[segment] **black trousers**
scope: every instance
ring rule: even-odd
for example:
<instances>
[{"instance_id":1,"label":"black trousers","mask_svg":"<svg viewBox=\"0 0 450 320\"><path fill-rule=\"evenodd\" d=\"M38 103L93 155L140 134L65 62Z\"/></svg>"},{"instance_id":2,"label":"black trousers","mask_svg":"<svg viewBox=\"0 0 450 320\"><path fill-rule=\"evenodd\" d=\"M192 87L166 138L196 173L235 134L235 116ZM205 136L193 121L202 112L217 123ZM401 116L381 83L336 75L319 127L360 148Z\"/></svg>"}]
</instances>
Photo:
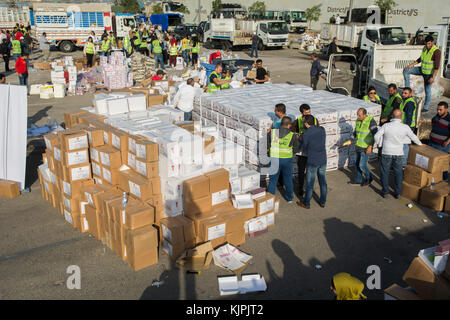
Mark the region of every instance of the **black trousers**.
<instances>
[{"instance_id":1,"label":"black trousers","mask_svg":"<svg viewBox=\"0 0 450 320\"><path fill-rule=\"evenodd\" d=\"M3 55L3 57L5 65L5 70L6 72L10 71L9 66L9 59L10 59L9 55Z\"/></svg>"},{"instance_id":2,"label":"black trousers","mask_svg":"<svg viewBox=\"0 0 450 320\"><path fill-rule=\"evenodd\" d=\"M198 62L198 53L192 53L192 65L195 66Z\"/></svg>"},{"instance_id":3,"label":"black trousers","mask_svg":"<svg viewBox=\"0 0 450 320\"><path fill-rule=\"evenodd\" d=\"M93 66L93 58L94 54L92 54L86 53L87 63L88 66L91 67Z\"/></svg>"},{"instance_id":4,"label":"black trousers","mask_svg":"<svg viewBox=\"0 0 450 320\"><path fill-rule=\"evenodd\" d=\"M301 198L303 196L304 192L304 187L305 173L306 169L307 157L305 156L297 156L298 174L298 194Z\"/></svg>"}]
</instances>

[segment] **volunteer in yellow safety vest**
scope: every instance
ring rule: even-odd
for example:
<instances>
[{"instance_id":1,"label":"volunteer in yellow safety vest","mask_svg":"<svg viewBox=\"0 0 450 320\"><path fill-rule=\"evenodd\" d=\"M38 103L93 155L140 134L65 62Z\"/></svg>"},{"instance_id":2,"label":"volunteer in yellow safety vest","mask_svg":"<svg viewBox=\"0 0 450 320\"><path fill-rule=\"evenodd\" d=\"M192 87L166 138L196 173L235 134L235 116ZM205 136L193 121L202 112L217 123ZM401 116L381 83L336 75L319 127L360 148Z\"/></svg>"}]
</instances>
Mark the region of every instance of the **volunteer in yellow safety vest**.
<instances>
[{"instance_id":1,"label":"volunteer in yellow safety vest","mask_svg":"<svg viewBox=\"0 0 450 320\"><path fill-rule=\"evenodd\" d=\"M95 51L93 39L92 37L89 37L84 47L84 55L86 56L88 68L93 66L93 58Z\"/></svg>"},{"instance_id":2,"label":"volunteer in yellow safety vest","mask_svg":"<svg viewBox=\"0 0 450 320\"><path fill-rule=\"evenodd\" d=\"M186 37L188 36L184 36L181 42L181 46L182 56L184 60L185 64L185 66L188 66L189 64L190 44L190 40Z\"/></svg>"},{"instance_id":3,"label":"volunteer in yellow safety vest","mask_svg":"<svg viewBox=\"0 0 450 320\"><path fill-rule=\"evenodd\" d=\"M123 39L123 49L125 53L127 58L132 54L133 48L132 44L131 43L130 37L127 34Z\"/></svg>"},{"instance_id":4,"label":"volunteer in yellow safety vest","mask_svg":"<svg viewBox=\"0 0 450 320\"><path fill-rule=\"evenodd\" d=\"M106 35L102 37L101 48L101 52L103 56L109 56L111 52L111 42Z\"/></svg>"},{"instance_id":5,"label":"volunteer in yellow safety vest","mask_svg":"<svg viewBox=\"0 0 450 320\"><path fill-rule=\"evenodd\" d=\"M228 70L226 70L226 71L222 73L222 77L221 77L224 81L231 80L231 72ZM221 90L226 89L230 89L229 82L227 82L222 85L221 86Z\"/></svg>"},{"instance_id":6,"label":"volunteer in yellow safety vest","mask_svg":"<svg viewBox=\"0 0 450 320\"><path fill-rule=\"evenodd\" d=\"M112 31L109 34L108 39L110 40L112 48L113 47L117 47L116 41L114 35Z\"/></svg>"},{"instance_id":7,"label":"volunteer in yellow safety vest","mask_svg":"<svg viewBox=\"0 0 450 320\"><path fill-rule=\"evenodd\" d=\"M170 39L169 60L169 65L173 67L177 67L176 66L178 51L179 48L176 39Z\"/></svg>"},{"instance_id":8,"label":"volunteer in yellow safety vest","mask_svg":"<svg viewBox=\"0 0 450 320\"><path fill-rule=\"evenodd\" d=\"M381 104L381 100L380 97L376 94L376 90L373 86L369 86L369 87L367 90L367 96L366 94L363 98L364 101L369 102L371 102L382 105Z\"/></svg>"},{"instance_id":9,"label":"volunteer in yellow safety vest","mask_svg":"<svg viewBox=\"0 0 450 320\"><path fill-rule=\"evenodd\" d=\"M18 58L20 58L22 52L21 48L21 44L20 41L13 36L12 38L13 40L11 41L12 49L12 54L15 61L17 61Z\"/></svg>"},{"instance_id":10,"label":"volunteer in yellow safety vest","mask_svg":"<svg viewBox=\"0 0 450 320\"><path fill-rule=\"evenodd\" d=\"M192 42L192 66L193 66L197 65L198 61L198 55L200 51L200 44L197 37L195 37Z\"/></svg>"},{"instance_id":11,"label":"volunteer in yellow safety vest","mask_svg":"<svg viewBox=\"0 0 450 320\"><path fill-rule=\"evenodd\" d=\"M152 42L152 50L154 55L155 63L155 67L157 70L159 65L160 65L162 70L166 69L165 68L164 60L163 55L163 50L161 44L159 40L156 36L154 36Z\"/></svg>"},{"instance_id":12,"label":"volunteer in yellow safety vest","mask_svg":"<svg viewBox=\"0 0 450 320\"><path fill-rule=\"evenodd\" d=\"M403 72L405 83L405 87L410 87L410 75L422 75L424 80L425 90L426 96L422 112L427 112L430 105L432 92L431 92L433 83L435 82L437 74L439 69L441 57L441 52L434 44L434 39L431 35L427 35L425 39L425 45L419 58L405 68L404 68ZM421 67L416 67L414 66L421 63Z\"/></svg>"},{"instance_id":13,"label":"volunteer in yellow safety vest","mask_svg":"<svg viewBox=\"0 0 450 320\"><path fill-rule=\"evenodd\" d=\"M355 143L356 160L355 164L356 170L356 176L353 182L349 183L354 186L358 185L365 186L370 185L373 179L367 166L369 156L372 152L372 148L374 143L374 136L378 129L376 122L372 116L367 115L367 110L361 107L357 112L357 119L355 127L354 136L356 140ZM365 180L363 182L363 175L365 176Z\"/></svg>"},{"instance_id":14,"label":"volunteer in yellow safety vest","mask_svg":"<svg viewBox=\"0 0 450 320\"><path fill-rule=\"evenodd\" d=\"M139 33L139 32L132 31L132 36L131 40L135 51L139 51L139 50L141 43L141 39Z\"/></svg>"},{"instance_id":15,"label":"volunteer in yellow safety vest","mask_svg":"<svg viewBox=\"0 0 450 320\"><path fill-rule=\"evenodd\" d=\"M389 121L391 117L393 110L399 108L402 102L402 98L398 91L396 84L392 83L388 85L388 89L390 97L386 103L386 104L383 109L381 114L380 121L381 125Z\"/></svg>"},{"instance_id":16,"label":"volunteer in yellow safety vest","mask_svg":"<svg viewBox=\"0 0 450 320\"><path fill-rule=\"evenodd\" d=\"M210 93L217 92L215 91L221 90L221 86L226 83L230 83L232 81L231 79L227 80L222 80L221 77L223 67L221 64L217 64L219 65L216 65L215 69L211 74L209 77L209 82L207 92Z\"/></svg>"},{"instance_id":17,"label":"volunteer in yellow safety vest","mask_svg":"<svg viewBox=\"0 0 450 320\"><path fill-rule=\"evenodd\" d=\"M402 97L403 99L399 109L402 111L402 123L408 125L415 135L417 131L416 124L416 120L417 106L416 102L412 96L412 88L407 87L402 90ZM409 152L409 144L404 144L403 151L404 153L403 166L406 166Z\"/></svg>"}]
</instances>

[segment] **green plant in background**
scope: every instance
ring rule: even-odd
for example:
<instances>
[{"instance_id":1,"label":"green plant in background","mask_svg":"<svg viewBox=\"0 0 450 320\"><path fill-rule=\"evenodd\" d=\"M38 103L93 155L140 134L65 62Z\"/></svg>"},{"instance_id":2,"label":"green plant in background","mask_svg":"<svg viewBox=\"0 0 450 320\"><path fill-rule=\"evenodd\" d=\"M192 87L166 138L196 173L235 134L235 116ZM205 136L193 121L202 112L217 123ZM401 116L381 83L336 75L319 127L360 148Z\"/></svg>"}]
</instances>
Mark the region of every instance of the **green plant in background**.
<instances>
[{"instance_id":1,"label":"green plant in background","mask_svg":"<svg viewBox=\"0 0 450 320\"><path fill-rule=\"evenodd\" d=\"M308 25L308 30L310 30L311 24L311 22L315 21L315 22L319 20L321 14L321 10L319 5L316 5L310 8L307 8L305 14L305 18L307 19Z\"/></svg>"},{"instance_id":2,"label":"green plant in background","mask_svg":"<svg viewBox=\"0 0 450 320\"><path fill-rule=\"evenodd\" d=\"M253 14L257 14L255 15L262 18L265 14L266 10L266 6L264 1L255 1L248 9L248 11Z\"/></svg>"}]
</instances>

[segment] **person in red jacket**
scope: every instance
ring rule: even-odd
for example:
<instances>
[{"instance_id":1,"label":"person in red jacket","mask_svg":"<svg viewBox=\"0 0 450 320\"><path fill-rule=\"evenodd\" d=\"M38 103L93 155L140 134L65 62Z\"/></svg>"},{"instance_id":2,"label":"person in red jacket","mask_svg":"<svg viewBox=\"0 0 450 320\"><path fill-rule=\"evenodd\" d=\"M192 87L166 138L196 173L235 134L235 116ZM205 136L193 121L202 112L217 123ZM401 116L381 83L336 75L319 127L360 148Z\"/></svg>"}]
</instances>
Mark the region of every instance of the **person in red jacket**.
<instances>
[{"instance_id":1,"label":"person in red jacket","mask_svg":"<svg viewBox=\"0 0 450 320\"><path fill-rule=\"evenodd\" d=\"M165 74L163 70L158 70L155 76L153 76L152 80L154 81L158 81L163 80Z\"/></svg>"},{"instance_id":2,"label":"person in red jacket","mask_svg":"<svg viewBox=\"0 0 450 320\"><path fill-rule=\"evenodd\" d=\"M215 61L213 60L217 59L221 59L221 52L219 51L215 52L213 52L210 56L209 60L209 64L217 64L213 62Z\"/></svg>"},{"instance_id":3,"label":"person in red jacket","mask_svg":"<svg viewBox=\"0 0 450 320\"><path fill-rule=\"evenodd\" d=\"M27 64L28 54L24 53L23 53L21 57L17 59L15 67L15 69L19 76L20 85L24 85L27 86L28 73Z\"/></svg>"}]
</instances>

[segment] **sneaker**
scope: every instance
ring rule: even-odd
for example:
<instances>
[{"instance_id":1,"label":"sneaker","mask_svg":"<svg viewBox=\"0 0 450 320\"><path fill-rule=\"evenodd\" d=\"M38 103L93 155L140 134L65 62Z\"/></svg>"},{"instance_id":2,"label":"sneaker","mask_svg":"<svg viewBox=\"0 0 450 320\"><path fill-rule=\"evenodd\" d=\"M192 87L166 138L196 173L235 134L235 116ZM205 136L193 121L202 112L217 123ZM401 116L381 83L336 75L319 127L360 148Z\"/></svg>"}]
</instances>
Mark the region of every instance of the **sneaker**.
<instances>
[{"instance_id":1,"label":"sneaker","mask_svg":"<svg viewBox=\"0 0 450 320\"><path fill-rule=\"evenodd\" d=\"M307 206L300 201L297 201L297 205L306 209L310 209L310 206Z\"/></svg>"},{"instance_id":2,"label":"sneaker","mask_svg":"<svg viewBox=\"0 0 450 320\"><path fill-rule=\"evenodd\" d=\"M388 198L388 195L390 194L382 194L382 196L384 199Z\"/></svg>"},{"instance_id":3,"label":"sneaker","mask_svg":"<svg viewBox=\"0 0 450 320\"><path fill-rule=\"evenodd\" d=\"M335 70L336 72L340 72L341 70L336 68Z\"/></svg>"},{"instance_id":4,"label":"sneaker","mask_svg":"<svg viewBox=\"0 0 450 320\"><path fill-rule=\"evenodd\" d=\"M319 204L321 208L325 208L325 204Z\"/></svg>"},{"instance_id":5,"label":"sneaker","mask_svg":"<svg viewBox=\"0 0 450 320\"><path fill-rule=\"evenodd\" d=\"M400 197L400 195L396 194L394 196L395 199L399 199Z\"/></svg>"},{"instance_id":6,"label":"sneaker","mask_svg":"<svg viewBox=\"0 0 450 320\"><path fill-rule=\"evenodd\" d=\"M430 110L426 109L422 109L422 111L420 112L425 113L429 111Z\"/></svg>"},{"instance_id":7,"label":"sneaker","mask_svg":"<svg viewBox=\"0 0 450 320\"><path fill-rule=\"evenodd\" d=\"M286 202L289 204L293 203L293 200L290 200Z\"/></svg>"},{"instance_id":8,"label":"sneaker","mask_svg":"<svg viewBox=\"0 0 450 320\"><path fill-rule=\"evenodd\" d=\"M362 183L352 182L348 182L349 185L354 186L361 186Z\"/></svg>"}]
</instances>

